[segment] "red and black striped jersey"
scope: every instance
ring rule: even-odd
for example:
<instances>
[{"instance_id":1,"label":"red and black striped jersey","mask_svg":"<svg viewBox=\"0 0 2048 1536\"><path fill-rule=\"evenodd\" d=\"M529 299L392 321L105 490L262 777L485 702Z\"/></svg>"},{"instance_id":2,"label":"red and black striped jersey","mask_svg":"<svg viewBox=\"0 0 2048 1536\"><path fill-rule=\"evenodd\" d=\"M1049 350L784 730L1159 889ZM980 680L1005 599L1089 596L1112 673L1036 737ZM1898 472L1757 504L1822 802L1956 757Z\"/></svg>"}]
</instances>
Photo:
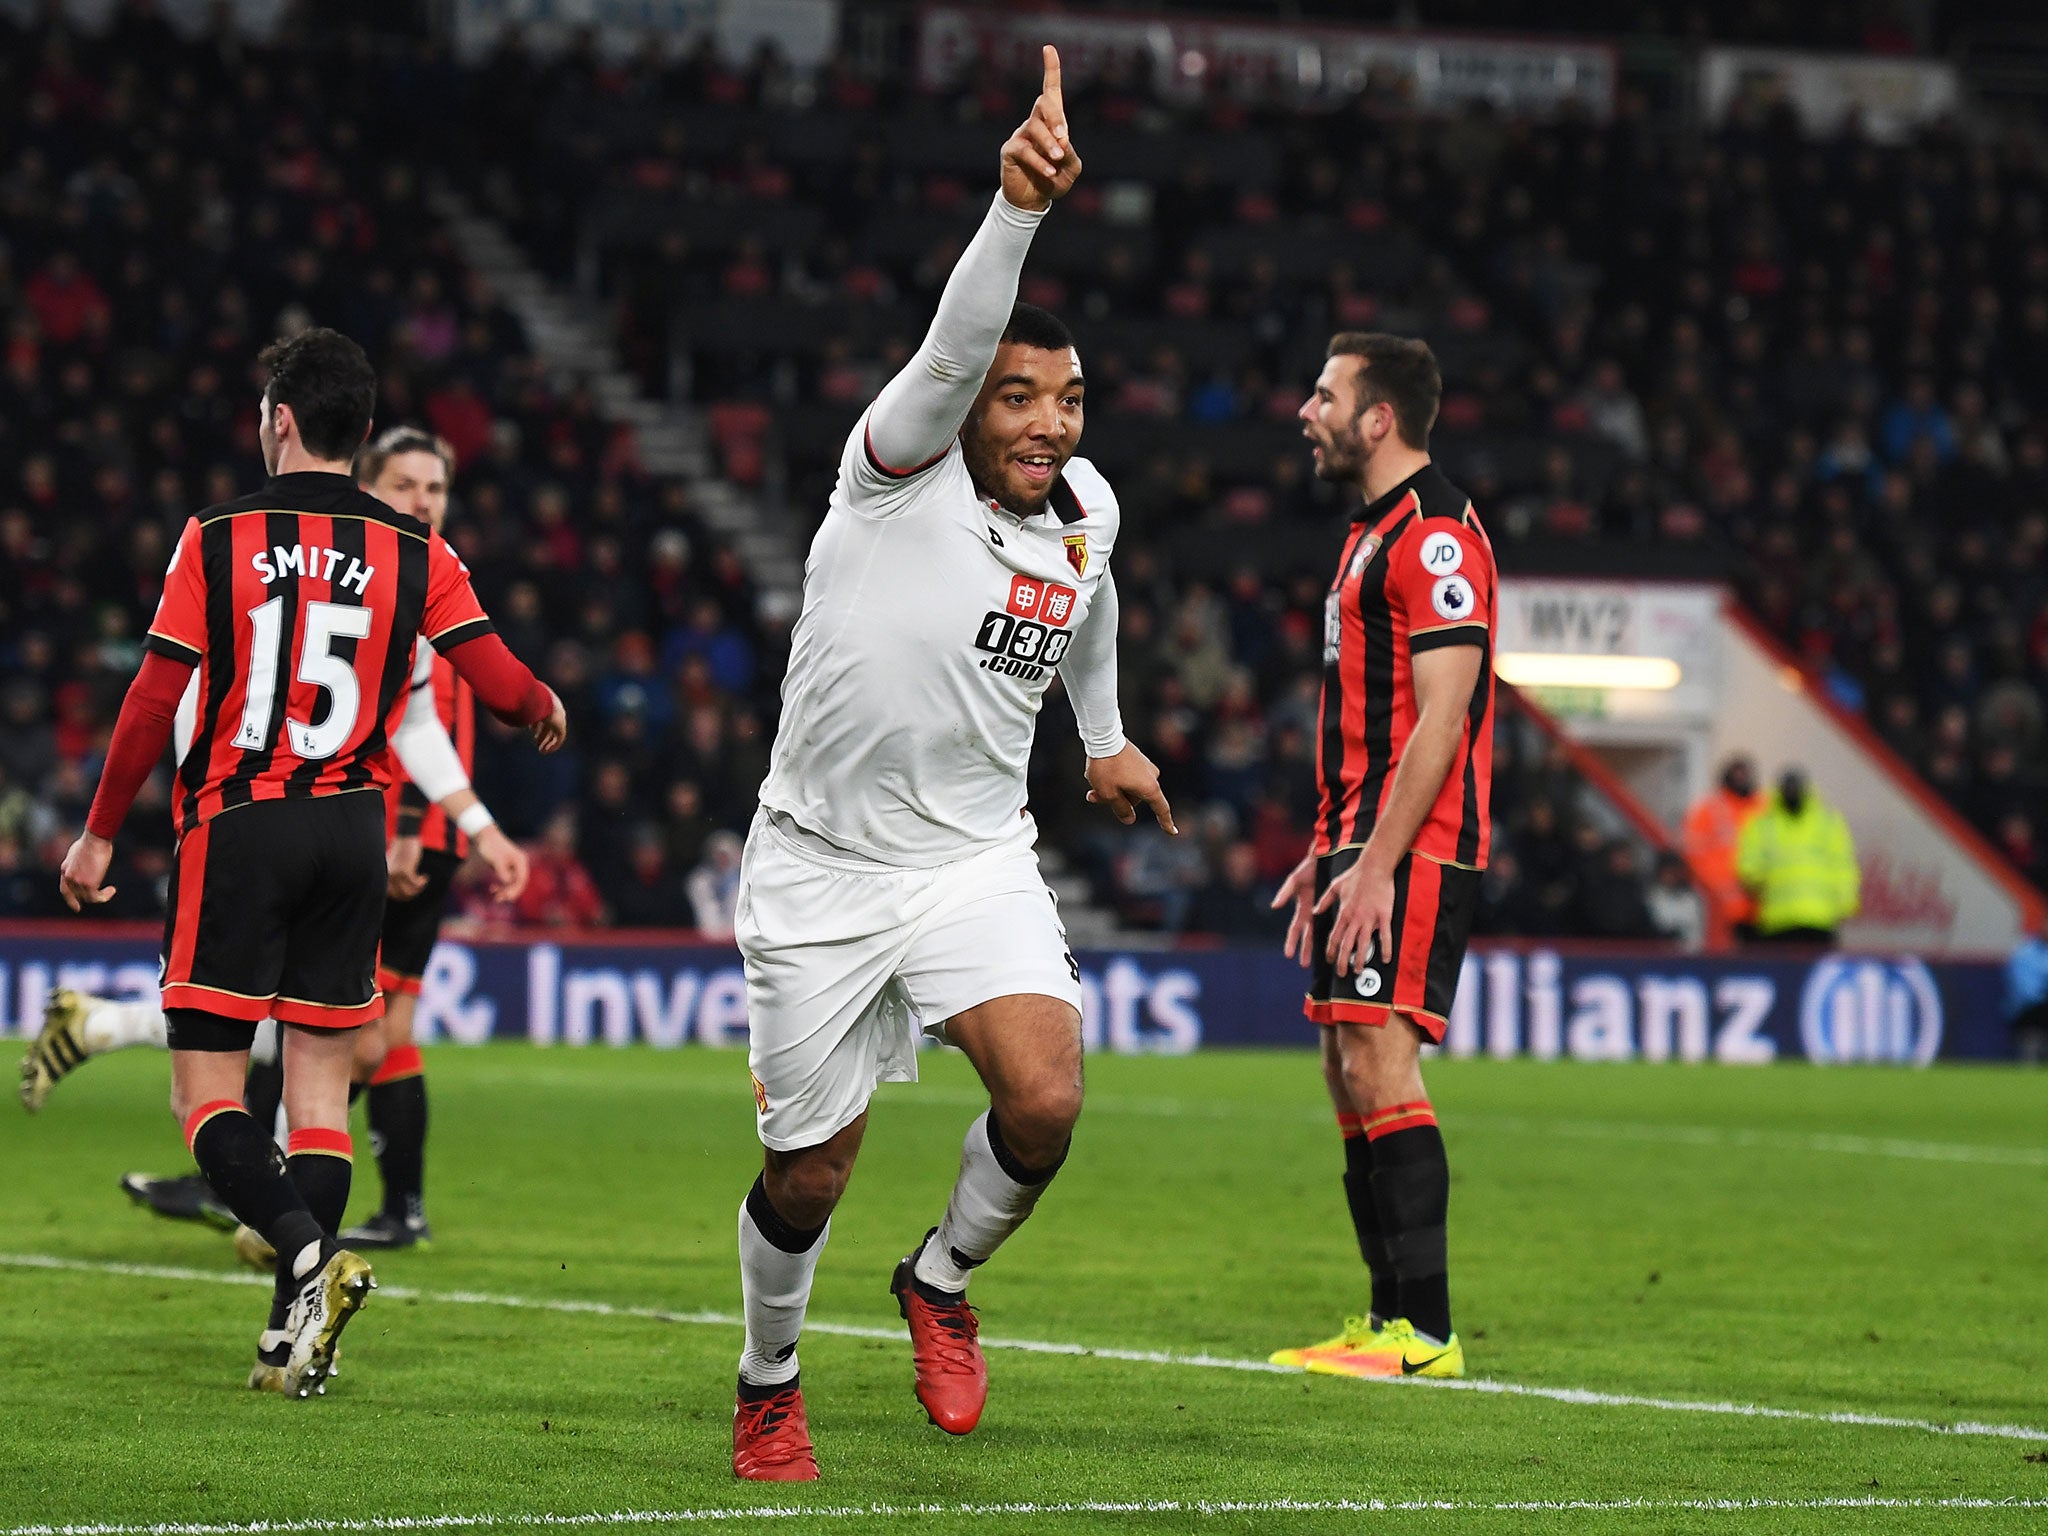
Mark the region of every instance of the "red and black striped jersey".
<instances>
[{"instance_id":1,"label":"red and black striped jersey","mask_svg":"<svg viewBox=\"0 0 2048 1536\"><path fill-rule=\"evenodd\" d=\"M174 807L179 827L186 832L228 809L260 800L316 797L387 786L391 776L387 743L406 702L415 638L423 633L446 648L493 631L457 554L423 524L358 489L347 475L303 471L274 477L260 492L198 513L181 534L146 648L198 668L197 734L179 769Z\"/></svg>"},{"instance_id":2,"label":"red and black striped jersey","mask_svg":"<svg viewBox=\"0 0 2048 1536\"><path fill-rule=\"evenodd\" d=\"M1497 621L1497 574L1493 551L1468 498L1429 464L1355 516L1325 605L1324 670L1317 749L1320 800L1312 850L1318 855L1364 844L1372 834L1417 717L1411 658L1434 647L1476 644L1484 655L1458 748L1437 798L1412 843L1413 851L1440 862L1484 868L1489 843L1494 684L1491 664Z\"/></svg>"},{"instance_id":3,"label":"red and black striped jersey","mask_svg":"<svg viewBox=\"0 0 2048 1536\"><path fill-rule=\"evenodd\" d=\"M428 643L418 650L409 690L431 689L437 716L457 754L466 776L474 777L475 717L474 690ZM404 775L403 764L393 763L394 785L387 793L387 833L395 837L409 814L417 817L417 834L424 850L446 852L460 859L467 856L471 840L454 825L438 802L431 802Z\"/></svg>"}]
</instances>

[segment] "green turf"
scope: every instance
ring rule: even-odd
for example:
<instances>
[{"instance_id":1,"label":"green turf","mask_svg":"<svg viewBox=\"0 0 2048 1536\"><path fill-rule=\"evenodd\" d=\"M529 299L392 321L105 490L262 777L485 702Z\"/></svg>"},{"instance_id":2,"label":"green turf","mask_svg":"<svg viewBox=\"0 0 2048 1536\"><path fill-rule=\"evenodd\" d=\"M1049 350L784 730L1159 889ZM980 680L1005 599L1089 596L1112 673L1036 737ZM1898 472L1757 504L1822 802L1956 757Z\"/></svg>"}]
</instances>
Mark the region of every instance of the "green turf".
<instances>
[{"instance_id":1,"label":"green turf","mask_svg":"<svg viewBox=\"0 0 2048 1536\"><path fill-rule=\"evenodd\" d=\"M812 1335L803 1346L807 1397L826 1480L810 1490L742 1488L728 1473L735 1328L378 1296L352 1327L330 1396L300 1405L242 1390L263 1294L197 1280L0 1267L0 1533L36 1522L247 1521L1031 1501L1441 1499L1472 1507L1504 1501L2048 1497L2047 1443L1867 1426L1719 1416L1215 1369L991 1351L992 1400L980 1431L955 1442L923 1423L902 1342ZM1453 1158L1453 1301L1475 1376L1599 1392L2048 1427L2048 1159L2041 1127L2048 1077L2019 1071L1739 1069L1458 1062L1429 1070ZM1250 1358L1323 1335L1361 1302L1362 1276L1340 1203L1337 1141L1308 1055L1215 1052L1182 1060L1098 1058L1074 1156L1033 1220L975 1282L989 1335ZM432 1050L431 1251L383 1258L388 1286L734 1312L734 1214L757 1162L743 1058L733 1053L530 1049ZM223 1237L132 1211L114 1188L123 1169L181 1167L162 1057L138 1050L87 1065L34 1121L0 1105L0 1251L230 1272ZM952 1531L1959 1531L2048 1529L2048 1509L1512 1511L930 1515L740 1522L743 1528ZM964 1060L928 1055L924 1084L885 1091L819 1275L814 1320L888 1326L890 1265L940 1212L976 1093Z\"/></svg>"}]
</instances>

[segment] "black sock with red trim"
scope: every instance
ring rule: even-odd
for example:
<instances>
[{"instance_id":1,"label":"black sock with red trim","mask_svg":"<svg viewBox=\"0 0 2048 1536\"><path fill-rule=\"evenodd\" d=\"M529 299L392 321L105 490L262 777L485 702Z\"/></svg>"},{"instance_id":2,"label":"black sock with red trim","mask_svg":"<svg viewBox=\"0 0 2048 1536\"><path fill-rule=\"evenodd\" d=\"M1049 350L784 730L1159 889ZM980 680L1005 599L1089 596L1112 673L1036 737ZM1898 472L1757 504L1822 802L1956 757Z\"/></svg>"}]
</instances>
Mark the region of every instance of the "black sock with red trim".
<instances>
[{"instance_id":1,"label":"black sock with red trim","mask_svg":"<svg viewBox=\"0 0 2048 1536\"><path fill-rule=\"evenodd\" d=\"M1398 1280L1398 1316L1406 1318L1419 1331L1446 1342L1452 1332L1447 1275L1448 1162L1441 1133L1427 1100L1386 1109L1368 1118L1366 1137L1371 1143L1373 1197L1386 1250Z\"/></svg>"},{"instance_id":2,"label":"black sock with red trim","mask_svg":"<svg viewBox=\"0 0 2048 1536\"><path fill-rule=\"evenodd\" d=\"M271 1135L240 1105L228 1099L201 1105L186 1120L186 1136L193 1156L208 1183L239 1220L262 1235L280 1255L280 1284L285 1282L292 1262L307 1245L322 1241L321 1223L310 1211Z\"/></svg>"},{"instance_id":3,"label":"black sock with red trim","mask_svg":"<svg viewBox=\"0 0 2048 1536\"><path fill-rule=\"evenodd\" d=\"M1365 1135L1363 1117L1340 1112L1337 1117L1344 1139L1346 1166L1342 1182L1360 1253L1370 1275L1370 1311L1375 1322L1385 1322L1399 1315L1398 1281L1379 1229L1379 1219L1372 1183L1374 1160L1371 1140Z\"/></svg>"},{"instance_id":4,"label":"black sock with red trim","mask_svg":"<svg viewBox=\"0 0 2048 1536\"><path fill-rule=\"evenodd\" d=\"M367 1085L367 1109L372 1145L383 1184L383 1212L404 1219L423 1220L423 1181L424 1147L428 1125L428 1107L421 1054L416 1045L406 1044L391 1048Z\"/></svg>"},{"instance_id":5,"label":"black sock with red trim","mask_svg":"<svg viewBox=\"0 0 2048 1536\"><path fill-rule=\"evenodd\" d=\"M330 1238L338 1233L343 1222L352 1178L352 1141L347 1131L317 1128L291 1130L287 1168L308 1209Z\"/></svg>"}]
</instances>

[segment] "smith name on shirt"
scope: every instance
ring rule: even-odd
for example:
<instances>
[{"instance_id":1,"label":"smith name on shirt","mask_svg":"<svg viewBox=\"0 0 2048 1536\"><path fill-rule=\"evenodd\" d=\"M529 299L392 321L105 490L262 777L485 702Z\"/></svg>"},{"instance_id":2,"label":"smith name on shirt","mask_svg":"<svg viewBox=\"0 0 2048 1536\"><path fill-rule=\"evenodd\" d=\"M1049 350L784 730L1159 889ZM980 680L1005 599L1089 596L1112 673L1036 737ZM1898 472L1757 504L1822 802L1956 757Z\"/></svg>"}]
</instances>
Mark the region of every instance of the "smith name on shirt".
<instances>
[{"instance_id":1,"label":"smith name on shirt","mask_svg":"<svg viewBox=\"0 0 2048 1536\"><path fill-rule=\"evenodd\" d=\"M349 566L337 584L352 589L360 596L365 595L376 567L363 565L359 559L342 551L317 545L277 545L271 550L255 552L250 561L266 586L291 574L335 583L334 571L342 559L349 559Z\"/></svg>"}]
</instances>

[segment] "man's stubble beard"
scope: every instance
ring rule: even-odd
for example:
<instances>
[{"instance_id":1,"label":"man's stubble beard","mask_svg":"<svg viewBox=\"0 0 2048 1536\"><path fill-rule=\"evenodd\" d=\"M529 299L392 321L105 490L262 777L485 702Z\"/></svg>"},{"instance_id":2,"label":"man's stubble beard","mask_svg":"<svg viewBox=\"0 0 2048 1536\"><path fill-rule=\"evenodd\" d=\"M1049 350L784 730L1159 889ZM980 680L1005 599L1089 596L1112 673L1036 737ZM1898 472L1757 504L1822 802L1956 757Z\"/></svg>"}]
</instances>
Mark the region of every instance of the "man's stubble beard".
<instances>
[{"instance_id":1,"label":"man's stubble beard","mask_svg":"<svg viewBox=\"0 0 2048 1536\"><path fill-rule=\"evenodd\" d=\"M1340 448L1335 442L1322 446L1321 459L1315 470L1318 477L1327 483L1352 486L1363 493L1371 454L1356 442L1360 417L1354 419L1351 428L1351 441Z\"/></svg>"},{"instance_id":2,"label":"man's stubble beard","mask_svg":"<svg viewBox=\"0 0 2048 1536\"><path fill-rule=\"evenodd\" d=\"M1318 478L1327 483L1351 486L1362 490L1365 478L1366 458L1355 451L1340 458L1329 448L1325 448L1315 471Z\"/></svg>"},{"instance_id":3,"label":"man's stubble beard","mask_svg":"<svg viewBox=\"0 0 2048 1536\"><path fill-rule=\"evenodd\" d=\"M1005 509L1021 519L1028 519L1041 513L1049 503L1053 486L1058 484L1071 455L1061 461L1045 491L1033 500L1019 505L1003 490L1000 459L977 447L969 435L964 432L961 439L964 465L977 492L982 496L996 501Z\"/></svg>"}]
</instances>

